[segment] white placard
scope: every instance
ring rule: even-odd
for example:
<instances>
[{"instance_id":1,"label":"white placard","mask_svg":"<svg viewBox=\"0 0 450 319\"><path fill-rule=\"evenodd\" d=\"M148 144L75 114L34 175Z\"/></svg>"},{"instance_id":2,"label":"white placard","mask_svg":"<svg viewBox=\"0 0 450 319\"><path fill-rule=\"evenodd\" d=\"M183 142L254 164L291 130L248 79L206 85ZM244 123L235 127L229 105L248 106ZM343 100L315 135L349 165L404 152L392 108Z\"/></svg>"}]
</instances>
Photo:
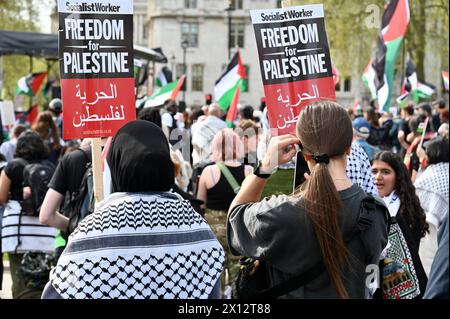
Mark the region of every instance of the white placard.
<instances>
[{"instance_id":1,"label":"white placard","mask_svg":"<svg viewBox=\"0 0 450 319\"><path fill-rule=\"evenodd\" d=\"M323 4L317 4L313 5L309 5L301 6L289 7L278 9L264 9L250 10L251 17L253 24L282 22L286 22L293 21L301 19L307 19L324 18Z\"/></svg>"},{"instance_id":2,"label":"white placard","mask_svg":"<svg viewBox=\"0 0 450 319\"><path fill-rule=\"evenodd\" d=\"M13 126L15 123L15 119L14 106L12 102L13 101L2 101L4 102L0 102L1 115L2 125L7 126Z\"/></svg>"}]
</instances>

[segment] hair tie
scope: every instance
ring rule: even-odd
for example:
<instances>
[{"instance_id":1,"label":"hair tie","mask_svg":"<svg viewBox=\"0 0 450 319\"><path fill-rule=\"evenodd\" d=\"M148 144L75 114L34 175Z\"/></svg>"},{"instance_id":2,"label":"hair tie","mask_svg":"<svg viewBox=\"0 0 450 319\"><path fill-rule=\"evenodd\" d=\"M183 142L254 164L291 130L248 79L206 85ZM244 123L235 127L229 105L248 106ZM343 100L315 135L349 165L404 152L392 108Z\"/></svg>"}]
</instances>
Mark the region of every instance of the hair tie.
<instances>
[{"instance_id":1,"label":"hair tie","mask_svg":"<svg viewBox=\"0 0 450 319\"><path fill-rule=\"evenodd\" d=\"M327 154L324 154L320 155L313 155L312 157L315 162L319 164L323 163L328 164L330 159L330 158Z\"/></svg>"}]
</instances>

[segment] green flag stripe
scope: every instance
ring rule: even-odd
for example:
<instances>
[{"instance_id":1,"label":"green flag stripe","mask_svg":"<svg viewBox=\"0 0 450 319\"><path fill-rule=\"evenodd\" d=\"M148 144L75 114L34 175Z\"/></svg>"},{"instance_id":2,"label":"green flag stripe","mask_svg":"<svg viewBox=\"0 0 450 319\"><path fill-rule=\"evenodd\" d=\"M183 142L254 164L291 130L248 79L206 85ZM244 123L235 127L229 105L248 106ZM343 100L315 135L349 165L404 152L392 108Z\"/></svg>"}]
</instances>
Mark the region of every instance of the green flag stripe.
<instances>
[{"instance_id":1,"label":"green flag stripe","mask_svg":"<svg viewBox=\"0 0 450 319\"><path fill-rule=\"evenodd\" d=\"M230 89L223 94L217 102L220 106L223 112L226 112L228 109L231 103L234 96L234 94L241 81L237 81L237 83Z\"/></svg>"},{"instance_id":2,"label":"green flag stripe","mask_svg":"<svg viewBox=\"0 0 450 319\"><path fill-rule=\"evenodd\" d=\"M395 63L397 59L403 39L403 36L393 41L386 43L387 52L386 53L385 73L388 84L389 90L388 97L385 103L382 107L383 110L387 112L389 111L391 101L392 93L392 86L394 77L394 73Z\"/></svg>"}]
</instances>

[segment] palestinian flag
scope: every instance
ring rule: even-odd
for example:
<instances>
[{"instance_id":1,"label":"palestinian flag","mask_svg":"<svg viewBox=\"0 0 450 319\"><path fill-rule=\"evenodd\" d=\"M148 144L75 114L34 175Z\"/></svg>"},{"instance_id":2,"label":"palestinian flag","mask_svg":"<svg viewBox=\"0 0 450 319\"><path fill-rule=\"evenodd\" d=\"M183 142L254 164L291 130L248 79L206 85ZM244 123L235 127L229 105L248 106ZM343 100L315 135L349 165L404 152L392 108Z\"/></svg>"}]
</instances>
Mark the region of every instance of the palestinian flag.
<instances>
[{"instance_id":1,"label":"palestinian flag","mask_svg":"<svg viewBox=\"0 0 450 319\"><path fill-rule=\"evenodd\" d=\"M39 108L37 104L35 105L33 105L26 113L26 122L28 122L31 126L34 123L37 117L39 112Z\"/></svg>"},{"instance_id":2,"label":"palestinian flag","mask_svg":"<svg viewBox=\"0 0 450 319\"><path fill-rule=\"evenodd\" d=\"M359 97L357 97L354 102L354 104L352 108L355 115L362 115L362 109Z\"/></svg>"},{"instance_id":3,"label":"palestinian flag","mask_svg":"<svg viewBox=\"0 0 450 319\"><path fill-rule=\"evenodd\" d=\"M150 107L154 107L163 105L168 99L176 100L178 94L183 84L185 79L185 75L182 75L178 80L167 84L159 89L150 96L144 104L144 108Z\"/></svg>"},{"instance_id":4,"label":"palestinian flag","mask_svg":"<svg viewBox=\"0 0 450 319\"><path fill-rule=\"evenodd\" d=\"M406 104L406 103L408 100L408 98L410 94L409 92L406 92L404 93L397 98L396 101L400 108L404 108Z\"/></svg>"},{"instance_id":5,"label":"palestinian flag","mask_svg":"<svg viewBox=\"0 0 450 319\"><path fill-rule=\"evenodd\" d=\"M428 99L431 97L435 90L434 86L429 84L421 83L418 81L417 74L415 70L414 66L411 60L408 60L406 68L406 71L404 83L402 87L402 96L408 93L412 94L413 102L418 103L420 99Z\"/></svg>"},{"instance_id":6,"label":"palestinian flag","mask_svg":"<svg viewBox=\"0 0 450 319\"><path fill-rule=\"evenodd\" d=\"M427 83L421 83L419 82L417 87L412 93L414 102L417 103L422 99L430 99L433 94L434 94L435 90L435 86Z\"/></svg>"},{"instance_id":7,"label":"palestinian flag","mask_svg":"<svg viewBox=\"0 0 450 319\"><path fill-rule=\"evenodd\" d=\"M41 72L39 73L34 73L23 77L18 80L15 95L18 96L19 94L23 94L31 97L36 95L44 81L47 75L47 72Z\"/></svg>"},{"instance_id":8,"label":"palestinian flag","mask_svg":"<svg viewBox=\"0 0 450 319\"><path fill-rule=\"evenodd\" d=\"M442 76L445 89L445 90L449 91L449 75L448 71L442 71Z\"/></svg>"},{"instance_id":9,"label":"palestinian flag","mask_svg":"<svg viewBox=\"0 0 450 319\"><path fill-rule=\"evenodd\" d=\"M44 96L45 99L47 104L49 103L52 90L52 88L54 84L56 81L55 79L48 81L45 85L41 92L41 95Z\"/></svg>"},{"instance_id":10,"label":"palestinian flag","mask_svg":"<svg viewBox=\"0 0 450 319\"><path fill-rule=\"evenodd\" d=\"M172 73L167 66L164 66L160 71L158 74L156 81L156 86L161 87L171 82L172 82Z\"/></svg>"},{"instance_id":11,"label":"palestinian flag","mask_svg":"<svg viewBox=\"0 0 450 319\"><path fill-rule=\"evenodd\" d=\"M418 83L417 74L415 70L414 66L411 60L408 60L407 63L405 77L404 83L402 87L402 94L404 94L407 92L413 92L418 87Z\"/></svg>"},{"instance_id":12,"label":"palestinian flag","mask_svg":"<svg viewBox=\"0 0 450 319\"><path fill-rule=\"evenodd\" d=\"M409 5L408 0L391 0L387 5L383 14L381 30L378 35L378 51L373 66L376 71L376 80L379 111L383 111L388 112L390 107L392 92L392 87L394 76L394 68L403 39L405 35L410 18Z\"/></svg>"},{"instance_id":13,"label":"palestinian flag","mask_svg":"<svg viewBox=\"0 0 450 319\"><path fill-rule=\"evenodd\" d=\"M216 82L214 89L215 99L220 106L223 112L227 111L232 101L236 91L238 87L242 80L246 79L245 69L242 63L239 52L237 52L233 57L226 70L225 71ZM240 90L245 90L245 81L242 81L243 86L241 84Z\"/></svg>"},{"instance_id":14,"label":"palestinian flag","mask_svg":"<svg viewBox=\"0 0 450 319\"><path fill-rule=\"evenodd\" d=\"M228 126L228 127L233 128L233 124L235 120L236 120L238 107L237 107L239 99L240 91L242 80L240 80L237 88L235 91L235 93L227 113L226 118L226 122Z\"/></svg>"},{"instance_id":15,"label":"palestinian flag","mask_svg":"<svg viewBox=\"0 0 450 319\"><path fill-rule=\"evenodd\" d=\"M373 66L373 60L371 59L366 67L362 76L362 80L369 90L371 94L371 100L375 100L377 97L377 89L375 84L376 72Z\"/></svg>"}]
</instances>

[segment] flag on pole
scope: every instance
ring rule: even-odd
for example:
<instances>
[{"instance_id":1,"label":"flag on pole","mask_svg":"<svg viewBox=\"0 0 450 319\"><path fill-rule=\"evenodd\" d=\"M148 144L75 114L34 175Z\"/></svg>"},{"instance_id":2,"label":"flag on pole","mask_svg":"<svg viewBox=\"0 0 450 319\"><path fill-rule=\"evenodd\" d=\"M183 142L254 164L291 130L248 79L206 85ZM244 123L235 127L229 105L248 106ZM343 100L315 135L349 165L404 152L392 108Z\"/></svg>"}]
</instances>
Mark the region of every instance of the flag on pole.
<instances>
[{"instance_id":1,"label":"flag on pole","mask_svg":"<svg viewBox=\"0 0 450 319\"><path fill-rule=\"evenodd\" d=\"M157 87L162 87L171 82L172 82L172 73L168 67L166 66L164 66L159 72L155 83Z\"/></svg>"},{"instance_id":2,"label":"flag on pole","mask_svg":"<svg viewBox=\"0 0 450 319\"><path fill-rule=\"evenodd\" d=\"M417 87L413 92L413 99L415 103L418 103L421 98L424 99L430 99L433 94L434 94L435 90L435 86L427 83L421 83L419 82Z\"/></svg>"},{"instance_id":3,"label":"flag on pole","mask_svg":"<svg viewBox=\"0 0 450 319\"><path fill-rule=\"evenodd\" d=\"M408 93L410 92L406 92L404 93L398 97L397 97L396 101L400 108L406 107L405 106L407 101L410 94Z\"/></svg>"},{"instance_id":4,"label":"flag on pole","mask_svg":"<svg viewBox=\"0 0 450 319\"><path fill-rule=\"evenodd\" d=\"M233 98L237 89L242 80L246 79L245 68L241 60L239 51L235 53L235 54L227 67L225 71L216 82L214 88L215 100L220 106L223 112L226 112L231 104ZM244 90L245 82L246 81L242 81L243 86L242 84L239 90Z\"/></svg>"},{"instance_id":5,"label":"flag on pole","mask_svg":"<svg viewBox=\"0 0 450 319\"><path fill-rule=\"evenodd\" d=\"M362 110L359 97L356 97L355 102L354 100L354 104L352 108L355 115L362 115Z\"/></svg>"},{"instance_id":6,"label":"flag on pole","mask_svg":"<svg viewBox=\"0 0 450 319\"><path fill-rule=\"evenodd\" d=\"M53 85L56 81L55 79L48 81L45 85L41 92L41 95L44 96L45 99L47 104L49 103L50 99L50 97Z\"/></svg>"},{"instance_id":7,"label":"flag on pole","mask_svg":"<svg viewBox=\"0 0 450 319\"><path fill-rule=\"evenodd\" d=\"M433 94L435 90L434 86L432 85L419 82L417 76L414 66L411 60L408 60L407 63L405 76L404 83L402 87L402 94L397 100L404 95L409 92L412 96L414 102L417 103L419 102L420 98L429 99Z\"/></svg>"},{"instance_id":8,"label":"flag on pole","mask_svg":"<svg viewBox=\"0 0 450 319\"><path fill-rule=\"evenodd\" d=\"M183 84L185 79L185 75L182 75L178 80L167 84L156 91L148 98L144 105L144 108L150 107L154 107L163 105L168 99L176 100L178 94Z\"/></svg>"},{"instance_id":9,"label":"flag on pole","mask_svg":"<svg viewBox=\"0 0 450 319\"><path fill-rule=\"evenodd\" d=\"M233 124L237 116L237 107L239 99L241 83L242 83L242 80L240 80L238 86L236 90L229 108L227 112L226 118L226 122L228 126L228 127L232 128L233 126Z\"/></svg>"},{"instance_id":10,"label":"flag on pole","mask_svg":"<svg viewBox=\"0 0 450 319\"><path fill-rule=\"evenodd\" d=\"M373 60L371 59L366 67L362 76L362 80L369 90L371 94L371 100L375 100L377 97L377 89L375 84L376 72L373 66Z\"/></svg>"},{"instance_id":11,"label":"flag on pole","mask_svg":"<svg viewBox=\"0 0 450 319\"><path fill-rule=\"evenodd\" d=\"M394 68L403 39L405 35L410 18L409 5L408 0L391 0L387 5L383 14L381 30L378 35L378 51L373 66L377 73L376 80L379 111L389 111L392 93L392 87L394 76Z\"/></svg>"},{"instance_id":12,"label":"flag on pole","mask_svg":"<svg viewBox=\"0 0 450 319\"><path fill-rule=\"evenodd\" d=\"M36 95L43 82L47 75L47 72L39 72L41 73L36 73L30 74L19 79L17 83L15 95L18 96L19 94L23 94L31 97Z\"/></svg>"},{"instance_id":13,"label":"flag on pole","mask_svg":"<svg viewBox=\"0 0 450 319\"><path fill-rule=\"evenodd\" d=\"M402 87L402 94L404 94L407 92L413 92L418 86L418 81L417 74L415 70L414 66L411 60L408 60L407 62L405 76L404 83Z\"/></svg>"},{"instance_id":14,"label":"flag on pole","mask_svg":"<svg viewBox=\"0 0 450 319\"><path fill-rule=\"evenodd\" d=\"M39 112L39 108L37 104L34 104L26 113L26 122L27 122L31 125L33 124L37 117Z\"/></svg>"},{"instance_id":15,"label":"flag on pole","mask_svg":"<svg viewBox=\"0 0 450 319\"><path fill-rule=\"evenodd\" d=\"M445 89L445 90L449 91L449 75L448 71L442 71L442 76Z\"/></svg>"}]
</instances>

